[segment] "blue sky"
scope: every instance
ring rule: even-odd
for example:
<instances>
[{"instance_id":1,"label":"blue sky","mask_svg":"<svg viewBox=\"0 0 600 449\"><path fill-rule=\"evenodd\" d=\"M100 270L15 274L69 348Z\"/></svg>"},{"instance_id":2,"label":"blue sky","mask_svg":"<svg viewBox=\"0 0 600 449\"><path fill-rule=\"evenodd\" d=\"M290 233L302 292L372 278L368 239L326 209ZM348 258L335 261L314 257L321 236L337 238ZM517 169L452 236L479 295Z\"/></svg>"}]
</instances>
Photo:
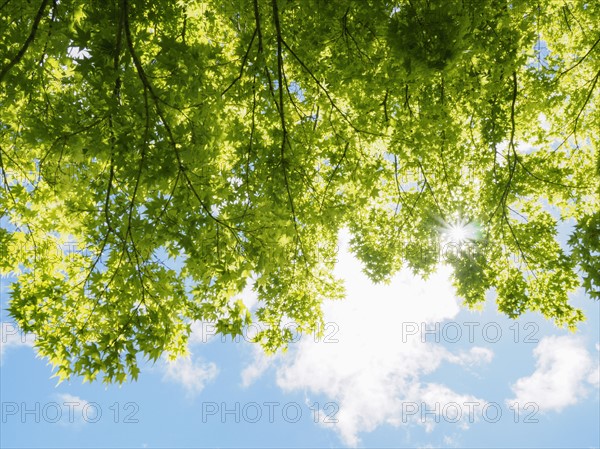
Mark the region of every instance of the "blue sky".
<instances>
[{"instance_id":1,"label":"blue sky","mask_svg":"<svg viewBox=\"0 0 600 449\"><path fill-rule=\"evenodd\" d=\"M342 242L336 272L346 280L348 299L324 304L326 326L323 340L310 335L300 336L287 352L270 359L246 341L230 342L213 335L211 323L198 323L190 343L191 357L172 363L164 361L144 366L138 382L107 387L99 383L83 384L78 377L58 385L45 360L36 358L31 337L21 335L3 309L0 385L2 412L0 447L125 447L129 448L188 447L316 447L599 447L599 304L578 291L572 302L583 309L588 319L575 334L560 329L536 314L527 314L515 322L498 313L492 299L479 312L465 310L453 293L444 266L426 282L401 271L388 286L374 285L362 274L360 264L347 253ZM2 279L2 309L6 308L9 279ZM250 307L256 303L250 290L243 297Z\"/></svg>"}]
</instances>

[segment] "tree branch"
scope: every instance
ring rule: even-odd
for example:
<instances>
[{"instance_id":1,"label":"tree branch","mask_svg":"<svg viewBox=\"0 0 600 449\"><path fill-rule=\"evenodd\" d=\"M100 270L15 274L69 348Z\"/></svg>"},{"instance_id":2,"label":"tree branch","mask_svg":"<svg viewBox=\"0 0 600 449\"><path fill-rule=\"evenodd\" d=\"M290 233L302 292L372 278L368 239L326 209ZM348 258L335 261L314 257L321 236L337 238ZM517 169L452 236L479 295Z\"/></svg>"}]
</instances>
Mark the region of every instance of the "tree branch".
<instances>
[{"instance_id":1,"label":"tree branch","mask_svg":"<svg viewBox=\"0 0 600 449\"><path fill-rule=\"evenodd\" d=\"M377 136L381 136L381 133L376 133L358 128L349 118L348 115L339 108L331 96L329 92L322 84L314 74L299 57L283 39L281 39L281 42L313 80L322 91L324 92L333 108L336 110L349 125L353 129L357 132L365 134Z\"/></svg>"},{"instance_id":2,"label":"tree branch","mask_svg":"<svg viewBox=\"0 0 600 449\"><path fill-rule=\"evenodd\" d=\"M255 28L255 30L253 34L245 54L244 54L241 65L239 74L238 75L231 83L221 94L221 96L223 96L233 87L235 83L241 79L243 75L243 71L249 55L253 43L258 31L258 28Z\"/></svg>"},{"instance_id":3,"label":"tree branch","mask_svg":"<svg viewBox=\"0 0 600 449\"><path fill-rule=\"evenodd\" d=\"M25 54L28 48L35 38L36 33L40 23L44 15L44 12L50 0L43 0L41 5L35 17L30 34L17 54L11 59L9 63L0 70L0 83L2 83L4 77L8 72L11 69L17 64L18 64Z\"/></svg>"}]
</instances>

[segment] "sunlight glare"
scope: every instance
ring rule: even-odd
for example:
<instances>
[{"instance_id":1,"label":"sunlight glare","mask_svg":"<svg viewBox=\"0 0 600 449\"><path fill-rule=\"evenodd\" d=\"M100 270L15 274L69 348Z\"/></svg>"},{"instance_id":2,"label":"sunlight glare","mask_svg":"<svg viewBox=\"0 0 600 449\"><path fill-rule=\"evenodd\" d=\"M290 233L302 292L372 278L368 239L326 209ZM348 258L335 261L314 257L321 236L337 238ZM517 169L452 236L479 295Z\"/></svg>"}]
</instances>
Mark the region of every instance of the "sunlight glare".
<instances>
[{"instance_id":1,"label":"sunlight glare","mask_svg":"<svg viewBox=\"0 0 600 449\"><path fill-rule=\"evenodd\" d=\"M477 228L475 224L458 221L453 223L445 225L442 231L442 239L446 242L460 243L464 242L468 240L473 240L477 238Z\"/></svg>"}]
</instances>

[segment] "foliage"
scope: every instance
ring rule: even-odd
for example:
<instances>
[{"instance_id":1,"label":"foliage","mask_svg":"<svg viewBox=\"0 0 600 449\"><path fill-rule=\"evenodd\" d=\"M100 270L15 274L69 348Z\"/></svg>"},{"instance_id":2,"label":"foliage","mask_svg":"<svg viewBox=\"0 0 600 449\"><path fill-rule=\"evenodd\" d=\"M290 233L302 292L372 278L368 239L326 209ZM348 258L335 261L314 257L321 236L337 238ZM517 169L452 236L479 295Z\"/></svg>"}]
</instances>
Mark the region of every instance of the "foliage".
<instances>
[{"instance_id":1,"label":"foliage","mask_svg":"<svg viewBox=\"0 0 600 449\"><path fill-rule=\"evenodd\" d=\"M425 276L438 267L442 229L449 224L470 223L479 229L475 252L459 249L451 259L457 291L469 306L477 306L495 288L498 308L512 318L532 309L572 329L584 316L569 304L568 294L583 284L592 297L598 297L599 126L598 95L600 72L600 3L581 0L536 2L496 0L429 1L318 0L158 1L6 0L0 6L0 197L2 272L19 274L11 289L10 313L24 330L37 334L37 347L57 368L61 379L77 373L92 381L99 374L108 382L137 378L139 355L155 360L162 354L181 355L194 320L216 320L220 332L235 335L254 319L264 324L257 338L270 352L284 346L291 336L283 324L293 320L302 331L320 327L322 300L343 297L343 286L332 274L339 229L350 229L353 249L374 281L385 281L404 265ZM259 310L252 316L238 296L251 281L259 297ZM557 241L557 225L576 223L569 247ZM78 250L61 250L75 240Z\"/></svg>"}]
</instances>

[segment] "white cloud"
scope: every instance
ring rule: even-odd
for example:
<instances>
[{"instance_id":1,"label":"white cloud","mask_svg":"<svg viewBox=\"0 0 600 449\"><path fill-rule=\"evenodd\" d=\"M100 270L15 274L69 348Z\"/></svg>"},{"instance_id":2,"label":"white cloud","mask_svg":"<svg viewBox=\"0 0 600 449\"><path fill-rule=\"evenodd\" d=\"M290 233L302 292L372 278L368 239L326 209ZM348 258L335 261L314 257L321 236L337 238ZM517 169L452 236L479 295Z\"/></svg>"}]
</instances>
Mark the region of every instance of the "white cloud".
<instances>
[{"instance_id":1,"label":"white cloud","mask_svg":"<svg viewBox=\"0 0 600 449\"><path fill-rule=\"evenodd\" d=\"M238 296L249 310L253 310L257 307L259 302L258 300L258 296L257 292L253 290L256 279L255 275L252 275L241 294Z\"/></svg>"},{"instance_id":2,"label":"white cloud","mask_svg":"<svg viewBox=\"0 0 600 449\"><path fill-rule=\"evenodd\" d=\"M465 353L453 354L440 345L422 340L421 331L432 324L454 318L460 309L449 279L449 269L443 267L426 282L404 270L395 276L389 285L372 284L362 272L360 263L347 252L342 243L336 272L346 283L347 297L344 301L330 302L323 305L325 322L334 324L337 331L335 338L336 343L314 342L312 336L306 336L292 346L287 354L278 357L275 364L277 384L285 391L304 391L308 394L323 395L339 405L336 426L325 425L336 430L346 445L355 446L360 442L358 433L372 431L379 426L386 424L397 426L410 423L419 423L431 428L429 420L423 420L420 412L408 414L407 403L441 409L448 403L485 402L472 396L459 394L442 385L422 383L419 378L436 370L444 361L464 365L491 361L493 353L486 348L474 348ZM263 373L268 365L263 356L257 356L254 364L246 367L242 375L243 384L247 385Z\"/></svg>"},{"instance_id":3,"label":"white cloud","mask_svg":"<svg viewBox=\"0 0 600 449\"><path fill-rule=\"evenodd\" d=\"M65 425L78 427L87 423L93 422L97 422L101 416L97 414L100 410L98 404L88 402L88 401L77 396L67 393L60 393L55 395L56 401L56 408L60 406L60 417L59 424L65 426ZM48 419L52 420L56 414L52 414L55 410L47 411L45 415L53 417Z\"/></svg>"},{"instance_id":4,"label":"white cloud","mask_svg":"<svg viewBox=\"0 0 600 449\"><path fill-rule=\"evenodd\" d=\"M2 322L0 328L0 365L2 364L6 353L10 348L27 347L32 347L35 340L35 336L31 334L24 334L14 323L6 322Z\"/></svg>"},{"instance_id":5,"label":"white cloud","mask_svg":"<svg viewBox=\"0 0 600 449\"><path fill-rule=\"evenodd\" d=\"M194 321L191 325L191 333L188 341L190 345L194 345L198 344L207 343L211 340L217 335L216 324L215 322L205 321Z\"/></svg>"},{"instance_id":6,"label":"white cloud","mask_svg":"<svg viewBox=\"0 0 600 449\"><path fill-rule=\"evenodd\" d=\"M408 400L415 404L419 405L419 413L411 415L415 421L425 425L426 431L432 431L434 426L434 422L440 422L457 423L461 429L466 429L469 427L468 423L478 421L482 415L482 410L487 402L472 395L464 394L459 394L447 387L441 384L429 383L422 387L410 389Z\"/></svg>"},{"instance_id":7,"label":"white cloud","mask_svg":"<svg viewBox=\"0 0 600 449\"><path fill-rule=\"evenodd\" d=\"M506 401L510 406L517 402L521 408L528 402L536 403L541 411L559 411L568 406L575 404L587 394L587 383L595 384L594 374L597 378L598 367L591 355L585 348L582 340L572 336L549 336L543 338L532 352L536 358L536 370L529 376L520 378L511 387L516 397Z\"/></svg>"},{"instance_id":8,"label":"white cloud","mask_svg":"<svg viewBox=\"0 0 600 449\"><path fill-rule=\"evenodd\" d=\"M598 390L600 387L600 354L597 354L595 360L596 358L596 364L595 369L591 370L589 375L587 381ZM595 347L597 352L600 352L600 343L596 343Z\"/></svg>"},{"instance_id":9,"label":"white cloud","mask_svg":"<svg viewBox=\"0 0 600 449\"><path fill-rule=\"evenodd\" d=\"M458 447L458 443L456 439L450 436L446 435L443 439L443 443L445 447Z\"/></svg>"},{"instance_id":10,"label":"white cloud","mask_svg":"<svg viewBox=\"0 0 600 449\"><path fill-rule=\"evenodd\" d=\"M587 379L588 384L589 383L597 389L599 389L600 387L600 366L598 363L595 368L591 370Z\"/></svg>"},{"instance_id":11,"label":"white cloud","mask_svg":"<svg viewBox=\"0 0 600 449\"><path fill-rule=\"evenodd\" d=\"M551 129L551 125L547 118L547 117L544 113L540 113L538 116L539 124L542 129L546 131L548 131Z\"/></svg>"},{"instance_id":12,"label":"white cloud","mask_svg":"<svg viewBox=\"0 0 600 449\"><path fill-rule=\"evenodd\" d=\"M80 407L82 407L88 404L88 401L85 400L77 396L67 393L61 393L56 395L57 398L61 401L67 403L71 403L75 406Z\"/></svg>"},{"instance_id":13,"label":"white cloud","mask_svg":"<svg viewBox=\"0 0 600 449\"><path fill-rule=\"evenodd\" d=\"M479 365L491 362L494 355L493 351L487 348L477 346L472 348L467 352L461 352L457 355L450 353L446 354L446 359L451 362L464 366L468 366Z\"/></svg>"},{"instance_id":14,"label":"white cloud","mask_svg":"<svg viewBox=\"0 0 600 449\"><path fill-rule=\"evenodd\" d=\"M216 378L218 371L217 365L211 362L207 363L197 360L193 360L191 355L179 358L174 361L166 360L164 368L165 372L163 378L164 380L171 381L181 384L185 389L189 397L194 397L202 391L208 382Z\"/></svg>"},{"instance_id":15,"label":"white cloud","mask_svg":"<svg viewBox=\"0 0 600 449\"><path fill-rule=\"evenodd\" d=\"M253 383L257 379L271 366L276 359L277 356L266 355L263 349L258 345L254 345L253 348L254 358L253 362L244 368L241 374L243 387L247 387Z\"/></svg>"}]
</instances>

